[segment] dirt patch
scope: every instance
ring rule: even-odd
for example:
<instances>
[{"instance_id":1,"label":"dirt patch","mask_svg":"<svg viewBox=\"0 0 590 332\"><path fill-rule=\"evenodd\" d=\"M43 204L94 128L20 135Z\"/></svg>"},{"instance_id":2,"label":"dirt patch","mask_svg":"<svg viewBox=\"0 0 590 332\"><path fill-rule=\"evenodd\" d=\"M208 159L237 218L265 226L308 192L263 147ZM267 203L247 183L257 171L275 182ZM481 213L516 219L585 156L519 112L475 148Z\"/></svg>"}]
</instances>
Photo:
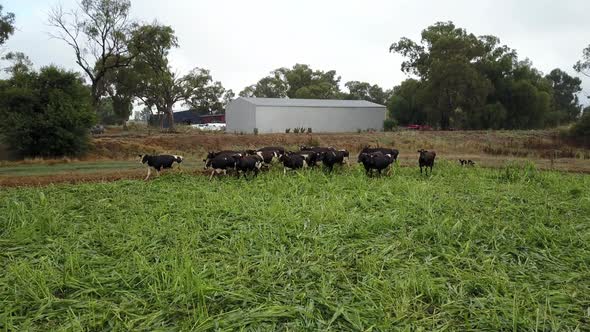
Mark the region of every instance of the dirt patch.
<instances>
[{"instance_id":1,"label":"dirt patch","mask_svg":"<svg viewBox=\"0 0 590 332\"><path fill-rule=\"evenodd\" d=\"M125 179L141 179L145 177L144 171L134 170L129 171L107 172L94 173L88 174L84 173L72 173L51 175L35 176L22 176L0 177L0 187L47 186L45 185L65 183L70 184L75 184L93 182L110 182Z\"/></svg>"},{"instance_id":2,"label":"dirt patch","mask_svg":"<svg viewBox=\"0 0 590 332\"><path fill-rule=\"evenodd\" d=\"M55 184L78 184L85 183L112 182L122 180L141 180L145 179L146 173L145 169L138 169L134 170L108 171L92 173L71 173L50 175L34 176L0 176L0 187L40 187ZM209 173L201 169L184 170L184 168L181 172L184 174L199 175L209 175ZM163 175L166 174L178 172L178 170L171 170L162 172ZM158 177L153 172L150 180Z\"/></svg>"}]
</instances>

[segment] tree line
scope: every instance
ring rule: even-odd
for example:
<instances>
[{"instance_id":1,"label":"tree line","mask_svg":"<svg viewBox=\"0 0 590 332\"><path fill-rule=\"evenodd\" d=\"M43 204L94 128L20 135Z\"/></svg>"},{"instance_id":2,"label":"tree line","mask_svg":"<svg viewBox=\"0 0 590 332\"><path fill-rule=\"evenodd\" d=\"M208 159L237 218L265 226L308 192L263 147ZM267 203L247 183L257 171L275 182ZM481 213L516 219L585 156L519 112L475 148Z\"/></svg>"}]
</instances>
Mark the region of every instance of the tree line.
<instances>
[{"instance_id":1,"label":"tree line","mask_svg":"<svg viewBox=\"0 0 590 332\"><path fill-rule=\"evenodd\" d=\"M5 142L24 155L82 154L88 145L88 128L94 123L123 124L129 119L135 102L140 101L146 115L157 113L165 115L173 127L173 107L180 103L201 114L224 112L225 106L236 95L212 77L210 70L197 67L184 74L173 71L169 61L169 52L180 45L172 27L158 22L146 23L132 20L129 15L131 4L129 0L81 0L77 9L68 12L58 6L49 13L49 24L53 27L52 36L62 41L71 48L82 74L51 66L35 71L29 58L21 52L8 52L1 58L10 65L3 68L11 77L0 81L0 123ZM244 88L238 95L248 97L335 99L360 99L386 105L389 111L388 128L398 124L427 124L444 129L522 129L550 127L573 122L579 118L582 110L578 95L581 90L581 80L557 68L545 75L535 68L529 59L519 60L516 51L501 43L496 36L476 36L450 22L439 22L423 30L419 43L404 37L392 44L389 51L405 57L400 70L411 77L389 90L368 82L348 81L341 90L341 79L334 70L322 71L301 63L276 69L255 83ZM0 47L14 33L15 15L4 12L0 4ZM581 74L590 75L590 45L573 68Z\"/></svg>"},{"instance_id":2,"label":"tree line","mask_svg":"<svg viewBox=\"0 0 590 332\"><path fill-rule=\"evenodd\" d=\"M395 88L390 107L400 122L424 122L446 129L450 127L465 129L528 129L555 126L576 120L582 109L577 95L581 90L581 80L568 74L560 69L555 69L545 76L527 59L519 60L516 51L501 43L496 36L475 36L449 22L439 22L422 31L420 43L404 37L391 45L390 51L402 55L405 59L401 66L403 72L413 76Z\"/></svg>"}]
</instances>

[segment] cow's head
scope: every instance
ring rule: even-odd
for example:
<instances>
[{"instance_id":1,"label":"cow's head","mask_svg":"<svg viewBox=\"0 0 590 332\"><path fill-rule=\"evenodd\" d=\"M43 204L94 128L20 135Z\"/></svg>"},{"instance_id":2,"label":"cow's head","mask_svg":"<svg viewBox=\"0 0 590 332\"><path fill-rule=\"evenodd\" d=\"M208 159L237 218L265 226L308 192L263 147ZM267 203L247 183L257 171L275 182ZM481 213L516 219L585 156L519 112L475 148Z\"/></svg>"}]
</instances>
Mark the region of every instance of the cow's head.
<instances>
[{"instance_id":1,"label":"cow's head","mask_svg":"<svg viewBox=\"0 0 590 332\"><path fill-rule=\"evenodd\" d=\"M316 161L320 162L324 160L325 157L328 152L319 152L315 154L316 156Z\"/></svg>"},{"instance_id":2,"label":"cow's head","mask_svg":"<svg viewBox=\"0 0 590 332\"><path fill-rule=\"evenodd\" d=\"M148 159L148 155L147 154L141 155L143 154L139 154L139 159L141 164L145 164L146 163Z\"/></svg>"},{"instance_id":3,"label":"cow's head","mask_svg":"<svg viewBox=\"0 0 590 332\"><path fill-rule=\"evenodd\" d=\"M207 162L209 160L213 159L215 156L216 155L215 152L211 151L210 150L207 154L205 159L203 159L203 162Z\"/></svg>"},{"instance_id":4,"label":"cow's head","mask_svg":"<svg viewBox=\"0 0 590 332\"><path fill-rule=\"evenodd\" d=\"M362 153L360 154L359 154L357 162L360 163L364 163L370 160L371 156L370 154L366 153Z\"/></svg>"}]
</instances>

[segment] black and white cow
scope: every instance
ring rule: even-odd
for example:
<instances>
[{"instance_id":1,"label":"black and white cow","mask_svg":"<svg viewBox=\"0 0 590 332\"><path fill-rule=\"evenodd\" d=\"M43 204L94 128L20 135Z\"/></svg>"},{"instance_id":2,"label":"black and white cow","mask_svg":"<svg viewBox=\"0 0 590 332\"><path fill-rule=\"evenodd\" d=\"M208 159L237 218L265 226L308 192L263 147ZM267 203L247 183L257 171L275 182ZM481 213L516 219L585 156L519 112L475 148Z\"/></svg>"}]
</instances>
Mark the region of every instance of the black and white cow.
<instances>
[{"instance_id":1,"label":"black and white cow","mask_svg":"<svg viewBox=\"0 0 590 332\"><path fill-rule=\"evenodd\" d=\"M283 164L284 174L286 174L287 170L293 170L300 169L306 167L307 167L307 163L305 159L306 158L301 155L292 153L293 154L286 154L279 157L279 161Z\"/></svg>"},{"instance_id":2,"label":"black and white cow","mask_svg":"<svg viewBox=\"0 0 590 332\"><path fill-rule=\"evenodd\" d=\"M214 175L222 173L226 175L228 169L236 169L236 163L238 158L241 158L241 156L236 156L229 154L221 154L209 159L208 159L205 165L205 169L212 169L210 177L211 181Z\"/></svg>"},{"instance_id":3,"label":"black and white cow","mask_svg":"<svg viewBox=\"0 0 590 332\"><path fill-rule=\"evenodd\" d=\"M264 165L269 166L272 162L274 158L278 158L280 155L278 151L274 150L248 150L245 152L249 155L255 155L260 157L263 161Z\"/></svg>"},{"instance_id":4,"label":"black and white cow","mask_svg":"<svg viewBox=\"0 0 590 332\"><path fill-rule=\"evenodd\" d=\"M320 153L310 150L303 150L301 151L291 152L287 152L287 155L298 155L303 157L306 162L306 166L304 167L315 167L320 160Z\"/></svg>"},{"instance_id":5,"label":"black and white cow","mask_svg":"<svg viewBox=\"0 0 590 332\"><path fill-rule=\"evenodd\" d=\"M345 164L349 165L349 160L350 154L348 150L342 149L337 151L343 155L343 164Z\"/></svg>"},{"instance_id":6,"label":"black and white cow","mask_svg":"<svg viewBox=\"0 0 590 332\"><path fill-rule=\"evenodd\" d=\"M348 151L344 150L340 150L336 151L330 151L321 153L321 157L320 158L323 164L330 173L333 169L334 165L338 164L341 165L345 164L346 162L345 158L348 158Z\"/></svg>"},{"instance_id":7,"label":"black and white cow","mask_svg":"<svg viewBox=\"0 0 590 332\"><path fill-rule=\"evenodd\" d=\"M467 160L459 159L459 161L461 165L462 166L466 166L464 165L471 166L475 166L475 162L474 162L471 160Z\"/></svg>"},{"instance_id":8,"label":"black and white cow","mask_svg":"<svg viewBox=\"0 0 590 332\"><path fill-rule=\"evenodd\" d=\"M285 154L285 150L283 147L277 146L271 146L269 147L263 147L256 150L257 151L261 152L265 151L276 152L277 156L280 156Z\"/></svg>"},{"instance_id":9,"label":"black and white cow","mask_svg":"<svg viewBox=\"0 0 590 332\"><path fill-rule=\"evenodd\" d=\"M399 152L397 149L389 148L372 148L368 146L365 146L359 153L359 158L358 162L361 162L360 159L361 154L366 153L370 154L373 153L379 152L383 154L390 154L394 160L396 162L399 154Z\"/></svg>"},{"instance_id":10,"label":"black and white cow","mask_svg":"<svg viewBox=\"0 0 590 332\"><path fill-rule=\"evenodd\" d=\"M359 156L359 162L363 164L367 175L371 176L373 170L377 170L379 175L381 175L382 170L388 169L390 172L390 166L395 160L391 154L384 154L380 152L375 152L373 153L361 153Z\"/></svg>"},{"instance_id":11,"label":"black and white cow","mask_svg":"<svg viewBox=\"0 0 590 332\"><path fill-rule=\"evenodd\" d=\"M253 156L247 156L233 157L236 161L235 167L237 172L237 177L239 178L241 173L243 173L245 179L248 172L253 172L255 177L257 177L259 171L262 166L263 161L262 157L256 155Z\"/></svg>"},{"instance_id":12,"label":"black and white cow","mask_svg":"<svg viewBox=\"0 0 590 332\"><path fill-rule=\"evenodd\" d=\"M148 180L150 176L152 168L155 169L158 175L161 170L166 169L172 168L172 167L175 162L178 163L180 169L180 164L183 160L183 157L178 155L140 155L139 156L142 164L147 164L148 172L145 180Z\"/></svg>"},{"instance_id":13,"label":"black and white cow","mask_svg":"<svg viewBox=\"0 0 590 332\"><path fill-rule=\"evenodd\" d=\"M245 153L241 151L227 150L224 150L216 152L212 151L208 152L206 158L202 160L206 164L213 159L218 156L222 155L233 156L237 157L245 155ZM206 170L207 166L205 166Z\"/></svg>"}]
</instances>

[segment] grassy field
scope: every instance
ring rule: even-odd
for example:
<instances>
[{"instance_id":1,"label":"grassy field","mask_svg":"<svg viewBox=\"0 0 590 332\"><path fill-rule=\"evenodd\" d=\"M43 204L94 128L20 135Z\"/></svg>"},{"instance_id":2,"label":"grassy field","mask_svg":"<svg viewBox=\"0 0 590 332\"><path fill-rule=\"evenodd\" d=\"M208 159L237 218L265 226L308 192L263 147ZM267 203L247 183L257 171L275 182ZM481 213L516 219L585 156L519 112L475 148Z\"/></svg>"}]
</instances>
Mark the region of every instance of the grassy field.
<instances>
[{"instance_id":1,"label":"grassy field","mask_svg":"<svg viewBox=\"0 0 590 332\"><path fill-rule=\"evenodd\" d=\"M464 168L445 162L437 164L433 176L421 176L415 168L397 168L392 176L367 179L358 167L328 175L315 171L284 176L276 170L249 181L226 177L209 182L206 177L171 173L149 182L129 180L107 183L7 189L0 191L0 330L150 330L235 330L332 331L445 330L526 331L589 330L590 322L590 175L537 171L532 165L513 165L500 169Z\"/></svg>"}]
</instances>

